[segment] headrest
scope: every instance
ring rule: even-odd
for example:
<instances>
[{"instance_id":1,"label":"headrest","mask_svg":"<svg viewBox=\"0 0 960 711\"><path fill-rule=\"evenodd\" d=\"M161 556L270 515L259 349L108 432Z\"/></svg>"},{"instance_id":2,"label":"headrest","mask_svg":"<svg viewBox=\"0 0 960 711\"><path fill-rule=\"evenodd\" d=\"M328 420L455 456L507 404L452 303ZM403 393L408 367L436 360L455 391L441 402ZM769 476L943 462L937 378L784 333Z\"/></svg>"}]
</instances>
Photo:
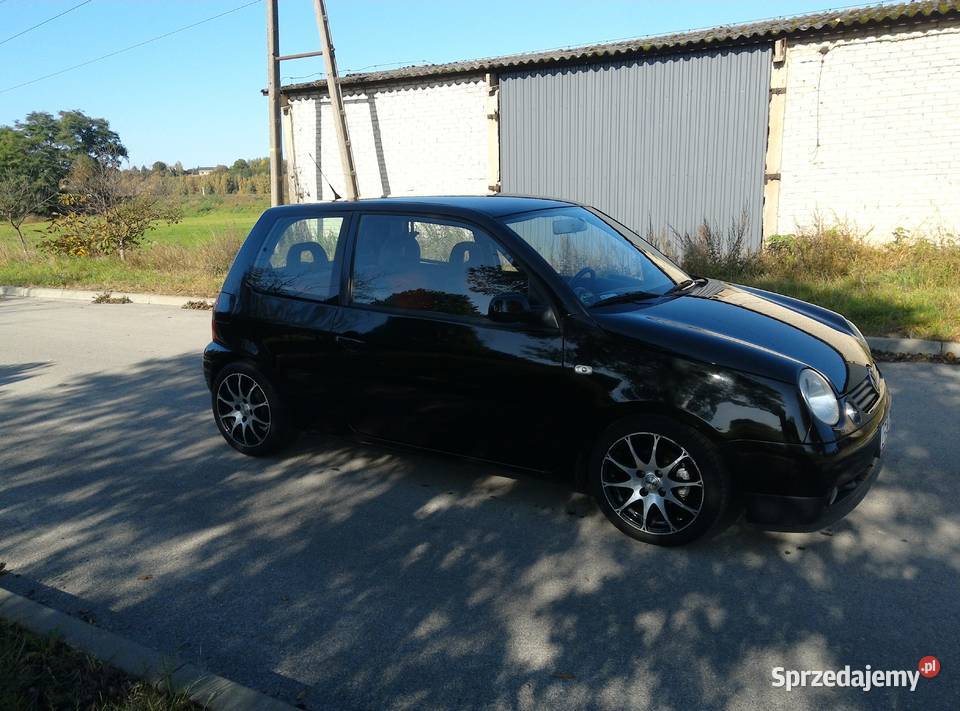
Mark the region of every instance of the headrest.
<instances>
[{"instance_id":1,"label":"headrest","mask_svg":"<svg viewBox=\"0 0 960 711\"><path fill-rule=\"evenodd\" d=\"M452 265L461 266L465 266L477 260L479 256L476 253L476 243L472 241L464 241L455 244L451 250L448 262Z\"/></svg>"},{"instance_id":2,"label":"headrest","mask_svg":"<svg viewBox=\"0 0 960 711\"><path fill-rule=\"evenodd\" d=\"M302 266L309 264L315 268L329 263L326 252L320 244L313 242L304 242L292 245L289 249L287 255L287 266ZM309 262L305 262L303 258L305 254L310 254L313 259Z\"/></svg>"},{"instance_id":3,"label":"headrest","mask_svg":"<svg viewBox=\"0 0 960 711\"><path fill-rule=\"evenodd\" d=\"M381 266L393 269L411 268L419 264L421 253L420 246L413 234L405 230L401 232L395 232L386 236L381 245L378 261Z\"/></svg>"}]
</instances>

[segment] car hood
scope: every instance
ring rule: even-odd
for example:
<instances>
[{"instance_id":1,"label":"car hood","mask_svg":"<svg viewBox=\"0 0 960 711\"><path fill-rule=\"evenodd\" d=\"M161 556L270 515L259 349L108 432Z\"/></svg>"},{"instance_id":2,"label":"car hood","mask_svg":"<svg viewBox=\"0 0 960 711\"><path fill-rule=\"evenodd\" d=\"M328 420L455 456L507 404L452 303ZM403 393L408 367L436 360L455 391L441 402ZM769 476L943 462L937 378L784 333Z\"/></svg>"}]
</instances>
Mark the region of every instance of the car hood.
<instances>
[{"instance_id":1,"label":"car hood","mask_svg":"<svg viewBox=\"0 0 960 711\"><path fill-rule=\"evenodd\" d=\"M615 308L604 308L593 313L604 328L674 350L684 351L693 358L788 380L794 377L798 367L807 366L815 368L829 378L839 392L844 392L848 379L864 376L872 359L845 318L833 312L786 296L712 280L702 288L677 296L637 302Z\"/></svg>"}]
</instances>

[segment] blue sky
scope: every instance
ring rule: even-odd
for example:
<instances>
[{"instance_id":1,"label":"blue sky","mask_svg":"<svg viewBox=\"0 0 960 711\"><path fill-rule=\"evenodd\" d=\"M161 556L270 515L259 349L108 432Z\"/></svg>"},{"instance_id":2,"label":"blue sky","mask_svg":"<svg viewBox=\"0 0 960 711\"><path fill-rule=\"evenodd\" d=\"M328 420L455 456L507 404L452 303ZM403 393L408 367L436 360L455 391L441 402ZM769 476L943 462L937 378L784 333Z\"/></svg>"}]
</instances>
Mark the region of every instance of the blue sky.
<instances>
[{"instance_id":1,"label":"blue sky","mask_svg":"<svg viewBox=\"0 0 960 711\"><path fill-rule=\"evenodd\" d=\"M181 161L185 166L230 163L236 158L267 155L267 101L260 94L266 75L263 1L189 30L53 78L9 91L2 90L246 4L247 0L94 0L22 36L3 43L5 38L78 4L82 0L0 0L0 124L8 124L34 110L80 109L93 116L107 118L128 148L132 165ZM719 1L699 0L664 2L612 0L488 0L482 3L451 0L327 0L340 70L446 61L582 44L808 12L851 4L849 0ZM280 0L281 52L285 54L318 49L318 39L311 0ZM284 83L322 71L321 58L283 62Z\"/></svg>"}]
</instances>

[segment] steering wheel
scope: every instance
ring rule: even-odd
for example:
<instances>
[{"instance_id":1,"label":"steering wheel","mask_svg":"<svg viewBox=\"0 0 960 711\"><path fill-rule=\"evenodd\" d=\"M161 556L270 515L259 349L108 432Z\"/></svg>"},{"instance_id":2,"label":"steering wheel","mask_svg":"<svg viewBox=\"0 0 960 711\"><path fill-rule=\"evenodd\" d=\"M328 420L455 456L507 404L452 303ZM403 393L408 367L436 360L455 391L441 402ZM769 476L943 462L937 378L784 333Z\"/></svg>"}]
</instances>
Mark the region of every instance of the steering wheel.
<instances>
[{"instance_id":1,"label":"steering wheel","mask_svg":"<svg viewBox=\"0 0 960 711\"><path fill-rule=\"evenodd\" d=\"M591 281L597 278L595 270L590 267L584 267L575 274L571 279L569 283L575 294L580 301L585 304L591 303L594 299L594 295L592 291L582 286L577 286L577 282L583 280L589 275Z\"/></svg>"},{"instance_id":2,"label":"steering wheel","mask_svg":"<svg viewBox=\"0 0 960 711\"><path fill-rule=\"evenodd\" d=\"M585 278L589 274L591 279L596 279L596 273L594 269L590 267L585 267L580 270L574 275L570 281L570 285L573 286L577 282Z\"/></svg>"}]
</instances>

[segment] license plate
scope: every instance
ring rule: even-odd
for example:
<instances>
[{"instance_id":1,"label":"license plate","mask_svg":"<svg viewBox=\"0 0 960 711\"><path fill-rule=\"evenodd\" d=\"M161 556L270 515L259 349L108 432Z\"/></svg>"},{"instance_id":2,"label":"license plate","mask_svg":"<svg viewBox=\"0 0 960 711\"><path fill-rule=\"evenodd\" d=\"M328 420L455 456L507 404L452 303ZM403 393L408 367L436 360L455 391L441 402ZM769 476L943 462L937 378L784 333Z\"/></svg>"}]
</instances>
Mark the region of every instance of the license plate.
<instances>
[{"instance_id":1,"label":"license plate","mask_svg":"<svg viewBox=\"0 0 960 711\"><path fill-rule=\"evenodd\" d=\"M881 454L886 446L891 426L891 418L888 416L881 426L880 439L880 448Z\"/></svg>"}]
</instances>

